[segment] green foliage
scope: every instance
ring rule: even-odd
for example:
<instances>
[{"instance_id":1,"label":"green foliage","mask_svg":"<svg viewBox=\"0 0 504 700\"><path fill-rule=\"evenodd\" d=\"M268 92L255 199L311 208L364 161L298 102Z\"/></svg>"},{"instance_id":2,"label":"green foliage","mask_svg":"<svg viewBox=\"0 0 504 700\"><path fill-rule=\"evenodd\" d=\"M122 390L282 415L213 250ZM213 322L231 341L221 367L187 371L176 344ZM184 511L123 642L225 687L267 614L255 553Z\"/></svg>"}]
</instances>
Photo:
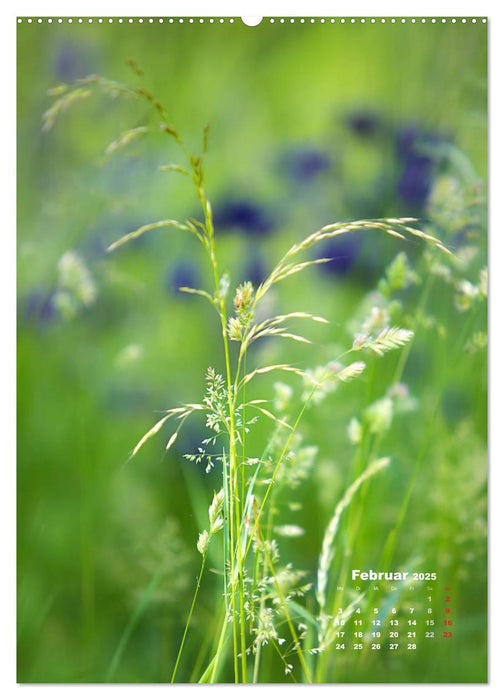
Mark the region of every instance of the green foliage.
<instances>
[{"instance_id":1,"label":"green foliage","mask_svg":"<svg viewBox=\"0 0 504 700\"><path fill-rule=\"evenodd\" d=\"M254 324L257 304L267 298L276 284L306 270L310 265L328 262L325 258L300 263L293 260L321 241L362 230L379 231L404 240L407 235L419 238L445 252L445 246L434 236L412 226L412 218L338 223L325 226L291 247L256 290L249 281L237 287L233 303L235 316L228 316L226 301L230 284L229 275L220 270L211 206L205 194L203 159L189 154L188 160L197 197L202 209L203 221L192 219L186 226L168 220L145 225L109 246L109 252L154 229L170 225L196 235L206 252L215 287L214 293L189 289L210 299L218 312L222 332L225 376L209 367L206 378L207 389L202 404L190 404L170 410L135 446L132 456L173 416L180 421L180 426L167 442L166 451L172 447L185 420L195 411L206 410L206 427L214 434L203 440L197 454L187 454L186 458L197 465L206 460L207 474L218 460L222 465L222 486L209 507L209 526L200 533L196 549L204 557L172 676L176 678L204 570L207 553L214 535L223 531L222 562L225 607L219 640L210 660L212 668L211 681L218 680L217 671L224 656L232 655L235 682L247 682L250 672L246 656L254 655L253 680L260 679L262 646L273 643L279 654L287 675L293 675L294 665L287 661L289 653L295 653L305 682L312 682L313 676L306 659L306 653L292 620L289 601L308 592L311 586L301 582L306 574L294 570L291 563L282 564L278 544L271 538L272 532L292 534L297 525L277 525L275 501L283 485L293 489L307 479L316 459L317 449L301 447L298 427L305 411L312 403L317 404L338 386L358 377L366 370L366 363L357 361L345 366L335 360L313 372L300 371L305 383L301 406L286 414L292 425L263 406L267 399L245 400L245 388L256 375L278 370L295 369L285 365L259 366L247 373L245 363L250 344L262 337L286 338L307 344L309 340L290 331L289 322L300 318L325 323L326 319L301 311L278 315ZM389 463L389 457L374 459L346 491L327 527L320 558L317 589L319 637L318 653L323 653L334 640L337 618L328 624L326 591L334 557L334 546L341 515L362 483ZM344 355L370 350L380 356L406 345L413 338L413 331L385 326L379 333L371 332L387 320L377 321L374 308L372 324L367 324L368 333L357 337ZM253 474L249 474L248 434L256 419L246 420L245 413L256 409L277 426ZM363 413L364 428L370 435L382 437L390 430L393 412L392 398L387 396L370 405ZM398 255L386 272L387 295L417 280L404 255ZM142 87L135 91L165 117L166 112L162 104ZM129 130L107 149L109 155L142 131ZM185 144L175 129L162 123L160 129L179 144L187 155ZM241 345L233 368L228 338ZM278 634L279 625L286 626L290 640L287 650L279 650L286 640ZM219 437L222 453L210 454L206 449L215 447ZM291 409L292 395L284 391L285 409Z\"/></svg>"}]
</instances>

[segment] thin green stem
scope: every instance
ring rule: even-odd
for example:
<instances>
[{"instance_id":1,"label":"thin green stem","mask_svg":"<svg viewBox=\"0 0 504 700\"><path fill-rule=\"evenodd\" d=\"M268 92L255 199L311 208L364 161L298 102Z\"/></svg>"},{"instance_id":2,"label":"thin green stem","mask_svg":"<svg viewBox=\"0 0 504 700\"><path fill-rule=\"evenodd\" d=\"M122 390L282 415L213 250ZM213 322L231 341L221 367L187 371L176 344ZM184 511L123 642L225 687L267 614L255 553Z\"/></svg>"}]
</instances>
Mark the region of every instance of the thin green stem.
<instances>
[{"instance_id":1,"label":"thin green stem","mask_svg":"<svg viewBox=\"0 0 504 700\"><path fill-rule=\"evenodd\" d=\"M201 186L197 190L205 217L205 225L209 243L208 247L214 278L215 289L219 300L219 306L225 361L229 419L228 427L229 439L229 494L230 534L231 600L233 623L234 666L235 682L239 681L238 665L237 661L238 655L236 596L238 583L241 659L242 681L246 683L246 653L244 603L241 546L240 524L241 520L237 465L236 434L235 429L235 394L232 383L229 344L227 333L227 317L225 300L219 289L219 276L211 211ZM235 547L236 545L237 567L235 560Z\"/></svg>"},{"instance_id":2,"label":"thin green stem","mask_svg":"<svg viewBox=\"0 0 504 700\"><path fill-rule=\"evenodd\" d=\"M244 381L243 386L242 405L243 403L242 416L242 449L241 472L241 493L242 509L245 509L245 471L246 449L246 384ZM243 359L243 375L246 376L246 350Z\"/></svg>"},{"instance_id":3,"label":"thin green stem","mask_svg":"<svg viewBox=\"0 0 504 700\"><path fill-rule=\"evenodd\" d=\"M262 653L262 646L260 642L256 640L256 645L254 668L254 674L253 683L257 683L258 681L259 670ZM273 526L273 503L269 509L266 533L266 540L270 540ZM259 617L264 614L266 603L266 591L262 587L259 608ZM256 571L254 583L255 585L257 582L257 571L260 565L260 548L257 546L256 553L255 569ZM262 579L265 579L267 574L268 564L266 557L263 557L262 564Z\"/></svg>"},{"instance_id":4,"label":"thin green stem","mask_svg":"<svg viewBox=\"0 0 504 700\"><path fill-rule=\"evenodd\" d=\"M289 675L292 679L294 683L298 683L294 675L287 665L284 657L276 641L273 638L272 643L272 644L283 663L284 663L286 675Z\"/></svg>"},{"instance_id":5,"label":"thin green stem","mask_svg":"<svg viewBox=\"0 0 504 700\"><path fill-rule=\"evenodd\" d=\"M177 671L180 661L185 642L192 616L196 601L198 595L206 561L206 552L203 556L200 570L196 585L195 591L193 596L191 605L179 649L170 682L174 683Z\"/></svg>"},{"instance_id":6,"label":"thin green stem","mask_svg":"<svg viewBox=\"0 0 504 700\"><path fill-rule=\"evenodd\" d=\"M279 585L273 564L268 553L267 555L272 573L272 577L274 582L277 593L281 601L283 610L290 633L293 639L294 646L306 679L308 683L312 683L312 678L311 673L306 663L299 639L290 615L288 611L288 607L287 602Z\"/></svg>"},{"instance_id":7,"label":"thin green stem","mask_svg":"<svg viewBox=\"0 0 504 700\"><path fill-rule=\"evenodd\" d=\"M424 285L421 297L419 301L415 315L415 320L414 325L417 326L420 319L424 312L427 302L430 293L434 282L434 276L430 273ZM403 374L408 357L411 350L411 343L409 343L402 349L393 379L393 384L399 383Z\"/></svg>"},{"instance_id":8,"label":"thin green stem","mask_svg":"<svg viewBox=\"0 0 504 700\"><path fill-rule=\"evenodd\" d=\"M310 395L310 396L304 404L299 413L286 441L276 465L272 476L270 480L254 523L254 525L250 534L248 543L245 550L245 559L249 551L261 517L263 511L270 495L271 490L275 482L275 479L289 446L292 438L295 433L305 411L313 394L314 388Z\"/></svg>"},{"instance_id":9,"label":"thin green stem","mask_svg":"<svg viewBox=\"0 0 504 700\"><path fill-rule=\"evenodd\" d=\"M210 683L214 683L217 676L220 658L225 645L226 632L228 619L228 610L226 605L225 607L223 620L219 637L217 648L215 653L207 668L200 678L198 683L205 683L208 676L211 670Z\"/></svg>"},{"instance_id":10,"label":"thin green stem","mask_svg":"<svg viewBox=\"0 0 504 700\"><path fill-rule=\"evenodd\" d=\"M258 526L258 536L262 546L264 555L266 559L272 575L272 579L285 616L288 627L294 643L294 646L307 681L310 683L312 682L311 673L307 666L296 631L289 613L287 602L278 582L278 578L275 567L267 548L261 530L259 523Z\"/></svg>"}]
</instances>

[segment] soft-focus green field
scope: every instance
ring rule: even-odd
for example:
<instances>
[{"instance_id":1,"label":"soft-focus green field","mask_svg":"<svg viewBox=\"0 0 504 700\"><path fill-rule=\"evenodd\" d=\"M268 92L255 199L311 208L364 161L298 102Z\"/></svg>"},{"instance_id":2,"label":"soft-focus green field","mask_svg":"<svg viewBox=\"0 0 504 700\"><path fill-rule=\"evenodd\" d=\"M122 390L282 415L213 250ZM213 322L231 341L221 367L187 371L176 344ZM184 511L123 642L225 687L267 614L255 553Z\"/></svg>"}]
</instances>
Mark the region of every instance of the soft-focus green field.
<instances>
[{"instance_id":1,"label":"soft-focus green field","mask_svg":"<svg viewBox=\"0 0 504 700\"><path fill-rule=\"evenodd\" d=\"M334 660L329 680L348 682L483 682L486 677L486 351L475 332L486 333L486 308L460 280L476 285L486 260L486 27L482 25L263 24L249 29L238 20L233 24L18 25L18 527L18 682L169 682L199 567L196 541L220 477L184 460L206 434L203 422L190 421L169 454L163 454L169 431L155 438L129 463L131 449L164 408L201 400L207 366L223 371L219 326L203 300L177 292L178 286L208 286L211 280L196 239L163 228L108 256L104 249L122 235L152 221L200 215L189 180L158 168L180 158L175 145L160 135L144 135L110 158L103 152L123 131L144 124L148 112L140 103L100 96L72 105L48 132L41 129L51 87L93 74L136 85L139 79L126 64L132 58L144 71L140 81L167 106L171 119L194 151L201 148L203 126L210 124L206 177L222 259L230 271L232 288L249 277L257 284L292 243L330 221L416 215L462 259L461 264L434 257L453 272L449 280L425 266L423 242L403 242L373 233L359 234L321 253L337 259L282 284L272 299L276 312L302 310L327 317L332 324L315 328L310 347L268 339L249 356L250 364L292 363L313 368L352 344L354 325L363 320L361 305L398 252L405 251L419 282L398 293L404 327L416 330L409 352L368 358L368 372L309 411L301 428L307 444L319 446L316 465L294 495L302 510L288 515L306 530L302 538L281 540L282 552L313 584L324 530L355 466L355 448L347 438L348 421L384 395L405 360L401 379L409 388L412 409L396 415L380 443L380 455L391 456L391 466L376 478L347 515L334 571L375 568L409 492L390 565L392 571L417 560L424 571L434 571L454 591L457 636L452 646L409 657ZM221 579L208 570L179 672L180 681L197 680L198 660L215 635L213 613ZM265 418L254 430L252 449L260 450L271 427ZM271 398L273 379L267 374L255 385L256 396ZM286 680L272 654L269 682ZM355 541L348 533L358 521Z\"/></svg>"}]
</instances>

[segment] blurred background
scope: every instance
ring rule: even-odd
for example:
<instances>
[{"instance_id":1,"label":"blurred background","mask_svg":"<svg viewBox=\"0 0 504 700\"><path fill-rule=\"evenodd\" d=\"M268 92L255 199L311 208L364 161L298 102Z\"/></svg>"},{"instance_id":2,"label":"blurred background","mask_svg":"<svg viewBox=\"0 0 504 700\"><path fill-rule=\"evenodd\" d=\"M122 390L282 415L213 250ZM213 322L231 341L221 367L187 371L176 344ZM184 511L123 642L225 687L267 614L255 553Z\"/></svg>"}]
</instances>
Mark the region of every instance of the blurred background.
<instances>
[{"instance_id":1,"label":"blurred background","mask_svg":"<svg viewBox=\"0 0 504 700\"><path fill-rule=\"evenodd\" d=\"M26 24L18 25L18 311L17 400L18 422L18 682L164 682L169 680L199 566L195 543L220 477L184 460L205 435L203 425L189 422L169 455L164 455L165 434L152 440L133 462L127 461L132 448L164 408L201 400L207 366L222 370L219 330L204 301L179 293L179 286L210 287L210 277L196 239L168 229L156 230L110 256L105 248L122 235L154 220L200 216L190 181L159 167L181 161L176 145L161 135L144 135L112 157L104 151L125 130L145 124L148 111L138 102L98 95L69 107L50 131L42 131L42 117L53 101L47 90L92 74L147 88L162 101L190 149L200 152L204 125L210 124L205 186L214 210L218 245L234 286L247 279L257 285L288 246L325 224L342 219L417 216L453 249L473 254L459 275L475 283L486 258L486 26L482 24L284 24L264 22L251 29L237 20L232 24ZM421 464L392 565L399 569L414 553L456 587L460 636L441 664L436 654L368 668L369 681L479 681L485 680L486 610L485 504L486 484L486 311L483 305L464 309L464 290L437 275L403 375L417 408L396 417L382 447L394 463L372 488L353 555L359 569L377 565L373 554L395 521L416 464ZM404 251L421 278L400 297L406 319L414 317L422 287L423 245L357 233L316 251L332 260L279 287L273 304L281 311L303 310L330 318L331 325L317 330L310 348L263 343L250 362L294 362L310 368L328 361L337 349L348 347L365 298L373 290L397 252ZM298 567L314 573L324 529L346 482L354 448L347 436L347 423L386 392L399 358L370 359L370 378L329 398L308 415L303 430L307 442L318 446L317 466L296 497L305 506L298 519L307 533L281 545ZM189 648L196 654L213 609L212 575L199 603ZM262 382L257 395L271 396L271 381ZM140 78L127 64L131 59L143 70ZM259 444L270 426L257 427Z\"/></svg>"}]
</instances>

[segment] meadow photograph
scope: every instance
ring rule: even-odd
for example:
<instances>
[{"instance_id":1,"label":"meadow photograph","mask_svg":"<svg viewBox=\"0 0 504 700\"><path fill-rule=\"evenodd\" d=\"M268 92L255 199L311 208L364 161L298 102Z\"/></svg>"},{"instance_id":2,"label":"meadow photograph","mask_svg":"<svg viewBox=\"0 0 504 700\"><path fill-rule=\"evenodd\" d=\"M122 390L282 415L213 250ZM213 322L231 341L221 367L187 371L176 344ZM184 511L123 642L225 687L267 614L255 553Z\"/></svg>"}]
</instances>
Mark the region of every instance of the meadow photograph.
<instances>
[{"instance_id":1,"label":"meadow photograph","mask_svg":"<svg viewBox=\"0 0 504 700\"><path fill-rule=\"evenodd\" d=\"M265 17L254 27L237 17L125 17L17 18L17 683L26 684L210 684L487 683L487 23L485 17L421 18Z\"/></svg>"}]
</instances>

